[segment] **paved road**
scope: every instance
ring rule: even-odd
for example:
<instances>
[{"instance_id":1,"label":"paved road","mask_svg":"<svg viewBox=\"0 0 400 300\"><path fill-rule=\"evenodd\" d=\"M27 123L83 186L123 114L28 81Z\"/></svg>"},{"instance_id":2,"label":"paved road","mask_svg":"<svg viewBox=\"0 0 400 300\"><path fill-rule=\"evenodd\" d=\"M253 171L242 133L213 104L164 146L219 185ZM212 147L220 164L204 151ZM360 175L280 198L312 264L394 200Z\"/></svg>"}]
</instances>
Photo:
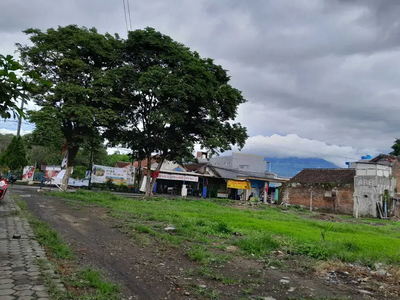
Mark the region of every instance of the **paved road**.
<instances>
[{"instance_id":1,"label":"paved road","mask_svg":"<svg viewBox=\"0 0 400 300\"><path fill-rule=\"evenodd\" d=\"M53 278L54 282L60 290L64 289L60 281L52 269L50 264L46 258L44 249L39 245L27 220L19 215L19 208L9 194L6 194L5 198L0 201L0 300L27 299L49 299L50 297L48 290L44 284L43 272L47 273ZM39 259L41 261L47 270L41 269L38 263Z\"/></svg>"}]
</instances>

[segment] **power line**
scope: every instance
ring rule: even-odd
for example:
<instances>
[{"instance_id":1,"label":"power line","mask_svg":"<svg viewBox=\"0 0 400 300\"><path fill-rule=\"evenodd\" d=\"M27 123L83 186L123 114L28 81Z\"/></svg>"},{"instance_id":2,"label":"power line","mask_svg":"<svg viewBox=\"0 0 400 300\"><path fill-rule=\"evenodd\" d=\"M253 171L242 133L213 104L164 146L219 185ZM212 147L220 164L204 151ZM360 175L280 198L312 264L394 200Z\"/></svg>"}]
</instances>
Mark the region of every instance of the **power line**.
<instances>
[{"instance_id":1,"label":"power line","mask_svg":"<svg viewBox=\"0 0 400 300\"><path fill-rule=\"evenodd\" d=\"M127 1L128 15L129 17L130 31L132 31L132 25L131 16L130 7L129 0L125 0Z\"/></svg>"},{"instance_id":2,"label":"power line","mask_svg":"<svg viewBox=\"0 0 400 300\"><path fill-rule=\"evenodd\" d=\"M128 28L127 15L125 1L126 0L122 0L123 2L124 14L126 27L127 33L129 30Z\"/></svg>"}]
</instances>

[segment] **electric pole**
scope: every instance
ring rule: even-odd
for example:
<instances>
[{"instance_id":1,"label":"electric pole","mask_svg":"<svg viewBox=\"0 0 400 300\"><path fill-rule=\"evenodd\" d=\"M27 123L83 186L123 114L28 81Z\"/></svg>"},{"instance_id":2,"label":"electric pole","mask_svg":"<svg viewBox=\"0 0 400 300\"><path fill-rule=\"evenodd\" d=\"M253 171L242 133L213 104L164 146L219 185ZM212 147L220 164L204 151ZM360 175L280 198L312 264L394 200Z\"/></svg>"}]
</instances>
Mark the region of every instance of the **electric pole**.
<instances>
[{"instance_id":1,"label":"electric pole","mask_svg":"<svg viewBox=\"0 0 400 300\"><path fill-rule=\"evenodd\" d=\"M21 113L19 114L18 123L17 133L17 137L21 136L20 135L22 120L22 115L24 104L24 100L21 100L21 108L20 106Z\"/></svg>"}]
</instances>

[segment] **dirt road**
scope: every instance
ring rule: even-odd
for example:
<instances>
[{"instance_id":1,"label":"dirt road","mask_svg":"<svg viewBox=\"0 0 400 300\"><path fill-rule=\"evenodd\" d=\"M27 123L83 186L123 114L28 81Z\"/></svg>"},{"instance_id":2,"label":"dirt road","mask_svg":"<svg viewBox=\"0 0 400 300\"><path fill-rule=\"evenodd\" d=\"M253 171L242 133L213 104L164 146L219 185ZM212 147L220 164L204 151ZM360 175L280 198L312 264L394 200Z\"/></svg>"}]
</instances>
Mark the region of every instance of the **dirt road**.
<instances>
[{"instance_id":1,"label":"dirt road","mask_svg":"<svg viewBox=\"0 0 400 300\"><path fill-rule=\"evenodd\" d=\"M48 223L54 229L59 232L62 237L73 249L83 266L93 266L101 270L109 280L119 284L122 288L126 299L211 299L215 298L222 299L319 299L334 299L338 297L346 299L389 299L360 292L357 287L326 281L310 273L291 272L268 268L258 261L244 258L236 258L218 271L240 280L235 283L227 284L206 276L193 273L199 266L185 255L183 249L163 246L153 242L148 245L142 245L123 232L123 222L112 217L108 209L91 205L84 205L43 195L32 188L21 186L13 186L9 192L19 195L21 199L27 202L28 208L37 218Z\"/></svg>"}]
</instances>

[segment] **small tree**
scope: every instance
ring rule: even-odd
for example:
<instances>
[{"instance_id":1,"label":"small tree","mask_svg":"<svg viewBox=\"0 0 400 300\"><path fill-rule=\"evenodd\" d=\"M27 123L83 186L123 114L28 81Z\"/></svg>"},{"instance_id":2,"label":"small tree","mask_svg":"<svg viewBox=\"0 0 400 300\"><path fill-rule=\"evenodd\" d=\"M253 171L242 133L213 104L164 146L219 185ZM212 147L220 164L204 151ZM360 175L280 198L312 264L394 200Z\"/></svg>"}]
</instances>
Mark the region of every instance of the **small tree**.
<instances>
[{"instance_id":1,"label":"small tree","mask_svg":"<svg viewBox=\"0 0 400 300\"><path fill-rule=\"evenodd\" d=\"M26 156L26 152L22 138L20 136L18 137L14 137L2 156L2 163L8 167L12 170L17 170L21 169L25 166L26 166L28 162Z\"/></svg>"},{"instance_id":2,"label":"small tree","mask_svg":"<svg viewBox=\"0 0 400 300\"><path fill-rule=\"evenodd\" d=\"M394 150L390 153L391 155L400 156L400 139L396 139L392 147L390 147Z\"/></svg>"},{"instance_id":3,"label":"small tree","mask_svg":"<svg viewBox=\"0 0 400 300\"><path fill-rule=\"evenodd\" d=\"M119 112L120 118L113 123L114 127L106 131L106 137L116 144L121 143L130 148L138 159L147 158L147 173L146 196L150 195L156 179L151 179L151 158L155 152L158 158L158 166L156 172L160 170L162 164L165 159L177 162L193 157L194 145L199 144L213 153L229 150L234 145L243 146L247 137L246 129L237 123L233 123L239 105L245 102L241 92L229 85L230 78L221 66L214 64L213 59L202 59L198 53L190 51L187 47L158 32L151 28L130 32L124 46L124 64L113 71L115 80L112 90L113 96L119 98L121 102L115 103L114 110Z\"/></svg>"},{"instance_id":4,"label":"small tree","mask_svg":"<svg viewBox=\"0 0 400 300\"><path fill-rule=\"evenodd\" d=\"M96 29L79 28L73 25L54 29L48 29L45 33L38 29L30 29L23 31L29 35L33 46L26 46L18 45L19 51L27 69L36 71L40 76L53 84L52 88L43 88L38 90L35 98L36 103L44 114L51 114L58 128L63 134L67 145L68 155L68 161L65 175L62 181L62 188L67 190L67 184L72 168L75 164L75 158L81 145L94 137L99 136L99 127L108 125L114 112L110 109L111 104L115 99L106 97L107 86L111 84L113 79L106 75L108 70L112 69L120 63L120 41L118 36L104 35L98 33Z\"/></svg>"}]
</instances>

